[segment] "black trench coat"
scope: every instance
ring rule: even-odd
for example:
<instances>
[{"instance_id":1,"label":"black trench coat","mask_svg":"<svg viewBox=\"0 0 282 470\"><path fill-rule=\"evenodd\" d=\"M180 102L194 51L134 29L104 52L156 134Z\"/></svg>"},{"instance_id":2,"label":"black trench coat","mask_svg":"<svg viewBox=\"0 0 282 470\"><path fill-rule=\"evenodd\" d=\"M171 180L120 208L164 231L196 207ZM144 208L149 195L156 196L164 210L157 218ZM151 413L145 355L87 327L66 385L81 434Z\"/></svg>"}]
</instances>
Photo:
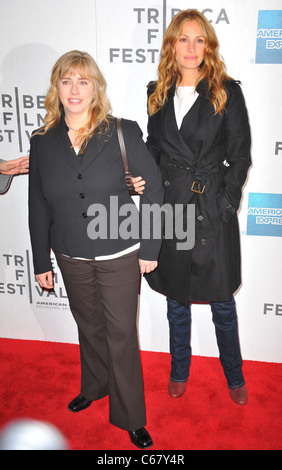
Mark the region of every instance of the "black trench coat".
<instances>
[{"instance_id":1,"label":"black trench coat","mask_svg":"<svg viewBox=\"0 0 282 470\"><path fill-rule=\"evenodd\" d=\"M243 95L239 83L230 79L226 84L228 98L223 115L216 114L209 98L205 81L200 82L197 88L199 96L190 110L184 118L179 131L177 126L174 109L175 86L170 89L166 103L160 111L149 118L147 146L161 168L164 188L164 203L174 204L183 204L185 209L188 204L195 204L195 243L193 249L178 250L176 243L180 240L163 238L158 268L146 276L149 285L155 290L185 305L190 301L200 302L221 301L229 301L241 283L240 241L237 215L242 193L242 187L246 179L248 170L251 164L250 149L251 142L248 116ZM201 194L190 190L195 181L194 189L204 190ZM154 85L149 85L149 95Z\"/></svg>"}]
</instances>

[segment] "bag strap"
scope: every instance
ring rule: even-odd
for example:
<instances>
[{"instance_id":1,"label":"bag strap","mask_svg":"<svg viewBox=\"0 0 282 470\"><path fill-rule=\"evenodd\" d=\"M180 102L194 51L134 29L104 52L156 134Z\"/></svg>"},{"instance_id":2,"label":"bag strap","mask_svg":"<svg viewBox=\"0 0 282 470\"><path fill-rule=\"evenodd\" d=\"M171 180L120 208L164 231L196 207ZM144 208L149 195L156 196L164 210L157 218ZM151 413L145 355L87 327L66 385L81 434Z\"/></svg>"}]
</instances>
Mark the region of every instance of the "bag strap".
<instances>
[{"instance_id":1,"label":"bag strap","mask_svg":"<svg viewBox=\"0 0 282 470\"><path fill-rule=\"evenodd\" d=\"M135 190L132 183L132 175L130 171L129 170L127 156L126 151L123 134L121 124L121 120L119 117L117 120L117 132L121 151L123 162L125 174L125 182L128 189L129 193L131 196L135 195L139 195Z\"/></svg>"},{"instance_id":2,"label":"bag strap","mask_svg":"<svg viewBox=\"0 0 282 470\"><path fill-rule=\"evenodd\" d=\"M123 134L121 124L121 120L119 117L117 120L117 130L120 147L123 161L125 172L127 174L129 174L128 162L127 157L126 151Z\"/></svg>"}]
</instances>

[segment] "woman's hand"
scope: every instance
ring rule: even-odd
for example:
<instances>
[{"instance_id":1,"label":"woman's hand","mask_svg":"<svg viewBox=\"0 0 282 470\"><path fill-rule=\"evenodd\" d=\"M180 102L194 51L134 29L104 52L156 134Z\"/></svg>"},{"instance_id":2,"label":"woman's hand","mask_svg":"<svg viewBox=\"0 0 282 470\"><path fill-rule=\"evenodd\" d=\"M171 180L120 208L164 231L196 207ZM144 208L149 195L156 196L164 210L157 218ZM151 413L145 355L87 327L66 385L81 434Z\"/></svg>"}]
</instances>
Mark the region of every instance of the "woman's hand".
<instances>
[{"instance_id":1,"label":"woman's hand","mask_svg":"<svg viewBox=\"0 0 282 470\"><path fill-rule=\"evenodd\" d=\"M146 182L143 180L141 176L137 177L132 177L132 183L136 192L139 194L143 194L143 190L144 192Z\"/></svg>"},{"instance_id":2,"label":"woman's hand","mask_svg":"<svg viewBox=\"0 0 282 470\"><path fill-rule=\"evenodd\" d=\"M40 287L45 289L49 290L54 288L53 273L54 272L50 271L48 272L36 275L36 278Z\"/></svg>"},{"instance_id":3,"label":"woman's hand","mask_svg":"<svg viewBox=\"0 0 282 470\"><path fill-rule=\"evenodd\" d=\"M0 173L1 173L5 175L11 175L24 174L28 173L29 169L29 158L28 156L24 156L10 161L0 163Z\"/></svg>"},{"instance_id":4,"label":"woman's hand","mask_svg":"<svg viewBox=\"0 0 282 470\"><path fill-rule=\"evenodd\" d=\"M151 261L143 260L139 259L140 272L141 274L153 272L151 271L155 270L158 265L158 262L156 261Z\"/></svg>"}]
</instances>

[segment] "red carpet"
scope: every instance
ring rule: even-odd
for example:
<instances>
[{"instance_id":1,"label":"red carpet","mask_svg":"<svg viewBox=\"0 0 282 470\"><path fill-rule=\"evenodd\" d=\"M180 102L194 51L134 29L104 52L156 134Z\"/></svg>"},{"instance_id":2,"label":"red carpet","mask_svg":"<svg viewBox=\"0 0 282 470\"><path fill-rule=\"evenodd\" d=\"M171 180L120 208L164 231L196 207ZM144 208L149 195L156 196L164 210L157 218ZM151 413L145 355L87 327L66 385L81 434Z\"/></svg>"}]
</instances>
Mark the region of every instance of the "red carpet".
<instances>
[{"instance_id":1,"label":"red carpet","mask_svg":"<svg viewBox=\"0 0 282 470\"><path fill-rule=\"evenodd\" d=\"M243 406L236 405L229 397L219 360L214 358L193 357L189 382L186 393L181 399L173 399L168 396L167 390L170 356L164 353L141 352L147 410L147 428L153 438L154 446L150 448L150 452L176 450L282 450L282 364L278 364L244 361L244 371L249 397L248 405ZM45 342L0 339L0 351L1 367L0 378L1 388L0 429L12 420L22 417L50 422L58 428L66 437L72 450L135 450L129 439L127 432L118 429L108 422L108 398L93 403L91 407L77 414L68 411L67 406L70 400L79 393L80 378L79 349L77 345Z\"/></svg>"}]
</instances>

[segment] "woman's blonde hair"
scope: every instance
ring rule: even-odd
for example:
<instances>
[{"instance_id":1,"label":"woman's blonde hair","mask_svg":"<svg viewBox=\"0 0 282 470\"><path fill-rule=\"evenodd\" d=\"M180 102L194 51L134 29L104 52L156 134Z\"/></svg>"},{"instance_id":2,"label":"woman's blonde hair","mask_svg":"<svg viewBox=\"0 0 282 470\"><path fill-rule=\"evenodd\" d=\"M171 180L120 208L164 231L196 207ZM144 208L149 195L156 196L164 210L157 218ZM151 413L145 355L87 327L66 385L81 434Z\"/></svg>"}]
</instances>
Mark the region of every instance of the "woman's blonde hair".
<instances>
[{"instance_id":1,"label":"woman's blonde hair","mask_svg":"<svg viewBox=\"0 0 282 470\"><path fill-rule=\"evenodd\" d=\"M158 69L158 79L155 90L149 98L148 105L150 115L154 114L164 106L168 92L172 85L180 83L182 77L177 63L175 57L175 44L182 34L184 22L196 20L199 24L205 39L205 44L204 59L199 68L199 73L195 89L201 80L206 79L208 86L207 90L210 94L210 98L216 112L222 113L227 98L227 94L224 87L225 82L228 78L225 65L219 54L219 43L215 31L205 16L198 11L194 9L192 10L185 10L180 12L173 18L164 35L161 53L161 57Z\"/></svg>"},{"instance_id":2,"label":"woman's blonde hair","mask_svg":"<svg viewBox=\"0 0 282 470\"><path fill-rule=\"evenodd\" d=\"M50 81L51 83L45 99L45 107L47 112L44 121L44 126L33 135L39 134L44 135L51 128L57 127L60 122L63 107L59 97L58 86L59 80L69 75L79 73L83 78L87 78L91 80L94 86L94 96L93 101L88 110L88 122L79 130L76 142L76 144L80 149L81 154L86 148L89 140L94 133L103 133L107 131L109 127L109 122L111 107L106 94L106 82L99 68L94 60L88 53L74 50L62 55L53 67Z\"/></svg>"}]
</instances>

